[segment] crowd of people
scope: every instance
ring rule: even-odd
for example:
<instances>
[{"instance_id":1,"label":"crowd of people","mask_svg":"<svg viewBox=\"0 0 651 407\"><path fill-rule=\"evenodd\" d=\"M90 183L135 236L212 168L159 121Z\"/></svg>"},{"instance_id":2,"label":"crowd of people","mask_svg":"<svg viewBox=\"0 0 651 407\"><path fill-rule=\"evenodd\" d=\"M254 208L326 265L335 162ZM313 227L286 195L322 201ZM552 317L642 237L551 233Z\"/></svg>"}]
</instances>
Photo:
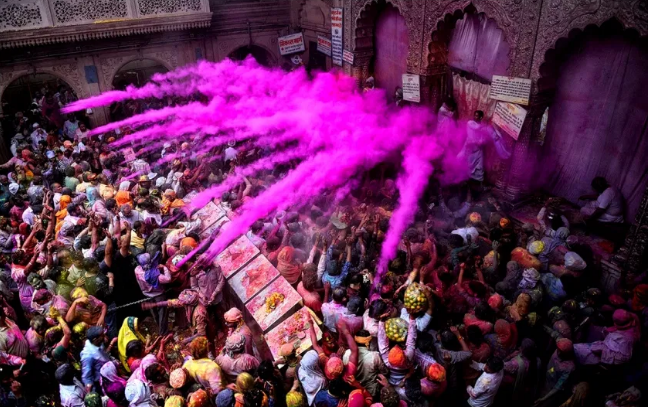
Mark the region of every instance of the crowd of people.
<instances>
[{"instance_id":1,"label":"crowd of people","mask_svg":"<svg viewBox=\"0 0 651 407\"><path fill-rule=\"evenodd\" d=\"M63 117L49 93L44 93L42 111L18 112L12 119L12 158L0 167L0 406L225 407L491 406L580 407L592 405L640 407L646 398L647 286L643 276L634 287L621 287L617 293L607 293L599 286L599 268L591 250L572 235L572 226L549 200L540 211L538 224L515 225L498 201L480 187L484 170L475 158L474 185L442 188L433 180L387 271L376 270L381 246L399 195L391 176L396 172L389 163L369 172L358 189L343 198L327 193L301 207L276 213L255 222L246 235L294 288L322 323L320 340L313 325L306 327L313 346L301 355L291 343L282 346L275 361L247 325L241 307L232 307L222 270L202 254L215 235L202 236L201 221L187 212L183 196L221 181L237 167L267 154L244 141L213 148L210 156L193 153L193 145L203 141L200 136L186 137L155 150L134 146L137 159L128 161L110 143L135 130L129 128L90 137L87 124L72 115ZM215 201L236 216L246 202L291 170L291 163L250 177ZM169 154L179 157L168 162L159 160ZM475 130L484 118L476 114Z\"/></svg>"}]
</instances>

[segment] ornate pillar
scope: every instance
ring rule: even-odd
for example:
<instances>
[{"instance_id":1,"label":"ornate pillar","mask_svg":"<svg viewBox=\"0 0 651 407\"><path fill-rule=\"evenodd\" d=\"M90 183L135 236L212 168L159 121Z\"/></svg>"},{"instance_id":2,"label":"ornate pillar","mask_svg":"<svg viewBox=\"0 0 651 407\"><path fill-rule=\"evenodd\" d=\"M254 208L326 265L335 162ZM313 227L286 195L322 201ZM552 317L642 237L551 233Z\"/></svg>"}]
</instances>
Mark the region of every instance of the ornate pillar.
<instances>
[{"instance_id":1,"label":"ornate pillar","mask_svg":"<svg viewBox=\"0 0 651 407\"><path fill-rule=\"evenodd\" d=\"M532 96L530 100L530 104L527 108L528 112L523 125L520 135L513 148L510 160L503 160L500 165L498 180L496 183L497 193L504 199L513 203L521 199L526 195L531 192L531 186L534 164L537 159L537 151L538 147L533 142L537 137L540 130L540 123L545 110L549 105L549 99L538 97L535 93L535 87L532 91Z\"/></svg>"},{"instance_id":2,"label":"ornate pillar","mask_svg":"<svg viewBox=\"0 0 651 407\"><path fill-rule=\"evenodd\" d=\"M358 88L362 88L364 81L368 78L369 74L370 62L373 54L373 50L361 50L359 51L354 51L354 59L352 67L352 75Z\"/></svg>"},{"instance_id":3,"label":"ornate pillar","mask_svg":"<svg viewBox=\"0 0 651 407\"><path fill-rule=\"evenodd\" d=\"M634 278L638 276L646 267L645 262L647 258L648 250L648 191L647 189L638 209L634 222L630 228L623 245L612 259L622 270L621 288L632 288Z\"/></svg>"}]
</instances>

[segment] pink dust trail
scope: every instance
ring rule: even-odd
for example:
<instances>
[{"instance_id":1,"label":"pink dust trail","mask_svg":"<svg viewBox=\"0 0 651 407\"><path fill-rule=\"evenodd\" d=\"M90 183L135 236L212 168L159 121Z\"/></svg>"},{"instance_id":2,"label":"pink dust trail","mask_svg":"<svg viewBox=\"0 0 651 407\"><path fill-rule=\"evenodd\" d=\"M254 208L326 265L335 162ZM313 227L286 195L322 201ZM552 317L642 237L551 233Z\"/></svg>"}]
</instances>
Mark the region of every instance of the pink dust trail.
<instances>
[{"instance_id":1,"label":"pink dust trail","mask_svg":"<svg viewBox=\"0 0 651 407\"><path fill-rule=\"evenodd\" d=\"M152 82L140 88L129 87L124 91L114 91L71 103L62 110L71 112L134 99L180 97L194 100L186 104L147 111L127 119L93 129L93 135L131 125L135 132L117 141L115 146L143 145L148 150L160 149L165 142L194 141L190 144L195 156L215 157L212 148L234 141L245 141L270 153L245 167L239 168L222 182L198 194L188 208L193 211L238 185L244 177L294 161L300 161L287 175L238 208L239 215L225 226L204 255L209 258L224 250L231 242L248 230L255 221L281 210L303 206L325 192L336 191L336 199L342 199L354 188L365 171L402 155L402 168L396 183L400 196L382 247L379 268L381 275L396 253L400 237L413 221L419 201L433 173L441 174L442 182L467 178L467 165L457 157L464 132L454 129L436 132L434 112L424 107L407 107L400 109L386 102L383 91L358 92L352 78L339 73L321 73L310 79L302 69L287 74L281 70L261 67L250 58L239 64L229 60L218 63L203 62L165 74L156 75Z\"/></svg>"}]
</instances>

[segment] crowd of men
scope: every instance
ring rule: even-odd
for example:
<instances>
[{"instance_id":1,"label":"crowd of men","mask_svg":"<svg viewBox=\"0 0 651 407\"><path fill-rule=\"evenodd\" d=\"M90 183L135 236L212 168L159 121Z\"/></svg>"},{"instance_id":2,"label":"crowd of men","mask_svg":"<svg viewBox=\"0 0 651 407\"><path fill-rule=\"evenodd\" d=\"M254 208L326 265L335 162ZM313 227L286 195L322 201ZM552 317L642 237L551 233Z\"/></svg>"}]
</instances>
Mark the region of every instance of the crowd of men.
<instances>
[{"instance_id":1,"label":"crowd of men","mask_svg":"<svg viewBox=\"0 0 651 407\"><path fill-rule=\"evenodd\" d=\"M320 341L313 326L308 328L313 347L300 355L291 344L281 347L277 361L265 356L239 308L229 308L223 272L196 249L215 236L201 237L201 221L185 211L184 196L219 182L239 166L266 154L245 141L214 148L210 155L196 155L192 145L202 140L188 136L154 151L135 146L137 160L128 161L110 143L138 129L127 128L92 137L88 133L89 122L60 114L58 99L45 90L40 109L10 117L12 158L0 166L0 406L138 407L145 406L289 407L382 406L491 406L580 407L594 405L629 407L643 405L646 396L647 362L647 287L645 274L634 285L609 294L599 286L599 265L589 246L580 243L565 216L549 201L541 208L537 224L516 225L475 178L477 185L441 188L433 180L387 271L378 276L376 266L389 220L399 198L390 163L369 172L360 187L341 200L328 192L299 208L272 214L256 222L246 234L322 321ZM249 177L215 201L236 216L243 205L292 169L290 164ZM415 287L425 297L423 307L405 307L407 292ZM406 328L396 336L395 319L401 319ZM166 162L159 158L176 153L179 158ZM111 109L129 115L138 109Z\"/></svg>"}]
</instances>

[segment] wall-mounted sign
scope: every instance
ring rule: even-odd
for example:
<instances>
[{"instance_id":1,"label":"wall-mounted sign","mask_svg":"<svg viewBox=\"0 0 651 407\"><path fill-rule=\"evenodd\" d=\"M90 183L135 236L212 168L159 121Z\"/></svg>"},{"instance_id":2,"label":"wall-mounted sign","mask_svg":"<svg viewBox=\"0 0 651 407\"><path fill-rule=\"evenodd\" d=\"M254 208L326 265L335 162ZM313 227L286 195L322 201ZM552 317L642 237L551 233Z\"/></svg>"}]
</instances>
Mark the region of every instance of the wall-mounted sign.
<instances>
[{"instance_id":1,"label":"wall-mounted sign","mask_svg":"<svg viewBox=\"0 0 651 407\"><path fill-rule=\"evenodd\" d=\"M353 65L354 61L354 56L353 52L346 50L344 50L343 53L343 61L347 62L348 64Z\"/></svg>"},{"instance_id":2,"label":"wall-mounted sign","mask_svg":"<svg viewBox=\"0 0 651 407\"><path fill-rule=\"evenodd\" d=\"M343 66L343 8L331 8L331 23L332 61L334 65Z\"/></svg>"},{"instance_id":3,"label":"wall-mounted sign","mask_svg":"<svg viewBox=\"0 0 651 407\"><path fill-rule=\"evenodd\" d=\"M490 90L490 98L502 101L520 104L528 106L531 89L531 79L519 78L493 75Z\"/></svg>"},{"instance_id":4,"label":"wall-mounted sign","mask_svg":"<svg viewBox=\"0 0 651 407\"><path fill-rule=\"evenodd\" d=\"M303 38L303 33L298 33L292 34L278 38L278 42L281 55L287 55L292 54L297 52L301 52L305 51L304 39Z\"/></svg>"},{"instance_id":5,"label":"wall-mounted sign","mask_svg":"<svg viewBox=\"0 0 651 407\"><path fill-rule=\"evenodd\" d=\"M403 99L406 101L420 103L420 90L419 75L413 74L403 74L402 77Z\"/></svg>"},{"instance_id":6,"label":"wall-mounted sign","mask_svg":"<svg viewBox=\"0 0 651 407\"><path fill-rule=\"evenodd\" d=\"M517 141L527 113L527 110L516 104L504 102L497 102L492 118L492 122Z\"/></svg>"},{"instance_id":7,"label":"wall-mounted sign","mask_svg":"<svg viewBox=\"0 0 651 407\"><path fill-rule=\"evenodd\" d=\"M317 37L317 51L318 51L329 56L331 56L332 46L331 40L327 38L319 35Z\"/></svg>"}]
</instances>

